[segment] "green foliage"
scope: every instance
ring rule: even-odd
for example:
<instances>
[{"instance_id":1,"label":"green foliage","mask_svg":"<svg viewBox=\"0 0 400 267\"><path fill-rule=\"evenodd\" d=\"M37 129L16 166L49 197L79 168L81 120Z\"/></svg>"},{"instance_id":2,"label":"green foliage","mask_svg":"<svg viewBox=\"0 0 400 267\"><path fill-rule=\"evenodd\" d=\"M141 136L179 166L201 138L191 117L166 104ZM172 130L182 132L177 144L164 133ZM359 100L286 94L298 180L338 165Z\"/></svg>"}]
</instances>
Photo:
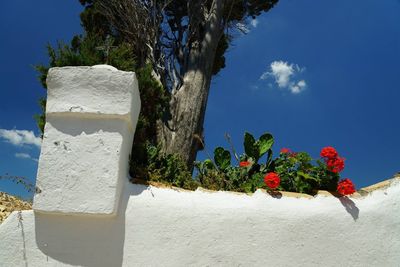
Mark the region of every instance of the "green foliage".
<instances>
[{"instance_id":1,"label":"green foliage","mask_svg":"<svg viewBox=\"0 0 400 267\"><path fill-rule=\"evenodd\" d=\"M113 31L109 22L105 16L99 11L98 4L93 0L79 0L84 7L84 9L80 15L81 24L85 31L85 32L89 34L103 37L109 35L113 35Z\"/></svg>"},{"instance_id":2,"label":"green foliage","mask_svg":"<svg viewBox=\"0 0 400 267\"><path fill-rule=\"evenodd\" d=\"M142 68L138 69L136 72L139 84L140 95L141 99L141 111L144 127L152 126L152 137L155 137L156 131L156 127L155 122L159 119L166 113L168 113L169 102L170 100L170 95L166 91L160 82L155 79L152 74L152 68L149 64ZM148 136L149 132L146 133Z\"/></svg>"},{"instance_id":3,"label":"green foliage","mask_svg":"<svg viewBox=\"0 0 400 267\"><path fill-rule=\"evenodd\" d=\"M192 178L191 173L187 169L185 162L177 155L171 154L166 154L162 153L160 147L157 147L149 143L146 143L145 148L145 153L148 164L147 166L142 165L130 164L134 167L134 172L142 179L150 181L161 182L178 187L191 190L195 190L200 184Z\"/></svg>"},{"instance_id":4,"label":"green foliage","mask_svg":"<svg viewBox=\"0 0 400 267\"><path fill-rule=\"evenodd\" d=\"M221 69L225 68L225 62L226 60L224 55L229 46L230 39L225 33L221 38L217 46L216 55L214 61L212 72L213 76L214 75L218 74Z\"/></svg>"},{"instance_id":5,"label":"green foliage","mask_svg":"<svg viewBox=\"0 0 400 267\"><path fill-rule=\"evenodd\" d=\"M134 57L128 44L124 43L120 44L110 51L107 58L105 54L95 48L105 45L106 40L101 40L96 37L91 37L87 36L83 37L75 37L69 46L61 43L55 48L48 46L48 50L50 61L48 66L41 65L36 67L40 75L40 79L44 87L46 87L47 72L50 67L56 67L82 65L89 65L102 64L107 60L109 64L121 70L130 71L136 71L140 90L140 95L142 104L134 139L133 150L135 152L131 161L133 165L140 166L137 168L144 168L150 164L146 156L146 143L156 145L156 122L168 111L169 95L163 87L152 75L152 69L150 65L135 70L135 64ZM40 99L40 105L43 112L35 117L39 128L43 133L45 121L45 107L46 103L45 99ZM134 168L131 167L131 176L137 176L138 174L134 172Z\"/></svg>"},{"instance_id":6,"label":"green foliage","mask_svg":"<svg viewBox=\"0 0 400 267\"><path fill-rule=\"evenodd\" d=\"M246 155L251 158L256 162L266 153L271 150L271 148L274 142L274 140L271 134L267 133L263 134L258 140L254 140L256 139L250 133L246 132L244 138L244 147Z\"/></svg>"},{"instance_id":7,"label":"green foliage","mask_svg":"<svg viewBox=\"0 0 400 267\"><path fill-rule=\"evenodd\" d=\"M216 164L220 170L226 170L231 164L231 156L230 152L221 147L217 147L214 152L214 160Z\"/></svg>"},{"instance_id":8,"label":"green foliage","mask_svg":"<svg viewBox=\"0 0 400 267\"><path fill-rule=\"evenodd\" d=\"M328 170L324 162L317 160L316 165L312 165L312 158L306 153L281 153L274 160L272 149L274 142L273 136L268 133L261 135L257 140L249 133L245 133L244 140L244 154L240 156L240 160L248 162L242 166L233 166L231 152L221 147L215 149L213 158L195 164L198 171L197 177L193 178L181 158L175 154L167 155L162 153L157 143L157 124L159 120L170 116L169 111L170 95L166 88L167 84L162 84L153 76L153 66L146 64L147 60L146 55L135 53L138 44L125 42L126 38L114 28L104 15L99 10L95 0L79 0L84 7L80 17L85 34L74 37L68 45L59 41L55 47L48 45L49 64L36 66L42 86L46 88L47 71L52 67L91 65L107 63L121 70L130 71L135 71L138 79L142 106L135 134L132 156L130 160L130 173L132 177L153 181L162 182L175 186L193 190L199 186L214 190L230 190L244 192L253 192L258 188L267 188L263 181L266 173L271 172L277 173L281 180L278 189L289 191L311 193L318 189L335 190L339 179L339 175ZM227 8L225 16L230 22L241 21L249 17L253 18L267 11L275 5L277 0L266 1L254 0L250 1L236 1ZM182 21L186 22L188 13L186 1L172 1L167 5L164 16L168 17L168 23L171 32L175 32L182 27ZM217 74L219 70L225 67L225 54L232 40L232 36L226 32L222 36L218 43L212 69L213 75ZM35 117L39 128L44 131L46 99L41 99L39 103L43 112ZM185 66L184 57L176 56L176 63ZM195 43L200 40L190 40ZM264 163L259 162L264 157ZM188 48L187 43L182 44ZM197 37L202 38L200 33Z\"/></svg>"},{"instance_id":9,"label":"green foliage","mask_svg":"<svg viewBox=\"0 0 400 267\"><path fill-rule=\"evenodd\" d=\"M130 166L130 173L132 177L139 177L146 180L148 177L146 169L151 168L154 157L148 157L148 146L157 147L157 122L164 114L168 113L169 94L165 90L163 86L152 76L152 69L150 65L146 65L145 67L137 70L136 72L138 80L141 99L141 110L136 128L134 141L132 149L133 153ZM154 170L150 170L150 172L154 172Z\"/></svg>"},{"instance_id":10,"label":"green foliage","mask_svg":"<svg viewBox=\"0 0 400 267\"><path fill-rule=\"evenodd\" d=\"M46 45L49 58L49 64L35 66L39 74L39 79L44 88L47 88L46 81L48 70L52 67L75 66L90 66L98 64L108 64L125 71L135 71L138 79L141 101L141 110L136 128L130 172L132 177L144 176L140 178L155 180L157 176L165 175L165 181L177 186L190 187L190 183L186 180L187 172L182 168L180 160L174 156L162 156L158 158L148 157L148 148L156 146L157 132L157 121L168 112L170 96L161 83L154 78L152 66L148 64L140 66L136 63L136 57L130 44L122 40L118 33L112 30L110 24L105 17L99 12L95 1L87 0L81 0L81 4L85 7L80 16L85 33L74 37L69 44L58 42L56 46ZM35 116L38 128L44 133L46 98L40 100L41 113ZM157 171L156 166L162 168ZM173 174L177 178L172 178Z\"/></svg>"},{"instance_id":11,"label":"green foliage","mask_svg":"<svg viewBox=\"0 0 400 267\"><path fill-rule=\"evenodd\" d=\"M44 98L40 98L38 104L39 102L40 110L41 108L41 113L39 114L35 114L34 116L35 122L36 120L37 125L43 135L44 129L46 118L45 114L46 106L46 98L42 97Z\"/></svg>"},{"instance_id":12,"label":"green foliage","mask_svg":"<svg viewBox=\"0 0 400 267\"><path fill-rule=\"evenodd\" d=\"M125 43L118 44L111 49L108 57L99 48L106 45L106 38L103 38L92 35L88 35L84 36L75 36L69 45L62 42L58 42L55 48L48 44L47 49L49 57L49 66L40 65L36 66L36 69L39 73L39 78L44 88L46 88L46 81L48 69L52 67L75 66L90 66L98 64L103 64L107 62L111 65L121 70L130 71L134 71L135 62L134 57L129 44ZM111 37L111 45L113 41Z\"/></svg>"},{"instance_id":13,"label":"green foliage","mask_svg":"<svg viewBox=\"0 0 400 267\"><path fill-rule=\"evenodd\" d=\"M198 170L198 174L197 178L203 187L214 190L230 190L244 192L253 192L258 188L269 189L263 182L265 174L272 172L276 173L280 178L280 184L278 190L312 194L316 193L317 190L324 190L335 191L340 177L339 174L329 171L324 162L317 160L315 166L310 155L304 152L295 153L291 152L282 152L274 159L272 159L272 148L274 141L273 136L268 133L263 134L257 141L250 133L246 132L244 136L244 148L245 154L240 156L241 162L240 166L230 166L231 154L226 150L221 147L216 148L214 152L214 163L209 159L202 162L196 162L195 166ZM266 159L265 163L259 163L259 160L266 154Z\"/></svg>"},{"instance_id":14,"label":"green foliage","mask_svg":"<svg viewBox=\"0 0 400 267\"><path fill-rule=\"evenodd\" d=\"M295 154L289 153L280 153L279 157L273 161L274 171L280 176L281 180L281 187L283 190L295 192L306 193L312 193L316 190L320 188L320 182L321 178L317 175L315 167L311 164L311 158L306 152L300 152Z\"/></svg>"},{"instance_id":15,"label":"green foliage","mask_svg":"<svg viewBox=\"0 0 400 267\"><path fill-rule=\"evenodd\" d=\"M105 45L105 40L95 36L75 36L69 45L59 42L55 48L48 44L47 49L49 57L49 66L41 65L34 66L39 74L39 79L44 88L47 88L46 81L48 70L52 67L75 66L88 66L105 63L107 60L111 66L112 65L120 70L133 71L135 63L133 54L132 53L129 44L123 43L112 49L107 57L104 53L97 48ZM45 121L45 107L46 101L44 98L39 101L42 113L35 116L38 127L41 131L43 133Z\"/></svg>"},{"instance_id":16,"label":"green foliage","mask_svg":"<svg viewBox=\"0 0 400 267\"><path fill-rule=\"evenodd\" d=\"M177 186L191 187L193 179L189 179L180 159L173 155L159 155L155 157L153 153L157 143L157 123L162 119L170 117L169 111L170 95L166 88L171 88L171 83L166 82L165 73L159 72L163 84L153 77L153 66L148 65L150 56L154 56L156 60L163 58L173 58L179 70L183 71L186 67L192 46L202 42L204 38L204 29L201 21L196 21L200 17L192 15L189 9L194 6L204 6L205 10L210 8L211 2L188 3L182 0L156 3L153 8L140 0L137 4L148 10L151 18L161 17L165 18L162 25L156 25L160 33L156 36L160 40L154 40L156 45L152 48L155 53L151 55L142 52L142 38L135 41L126 37L132 34L127 31L120 31L111 21L110 17L101 12L98 0L79 0L84 8L80 15L81 23L85 34L74 37L69 44L58 42L55 47L48 45L49 64L36 66L42 86L46 88L46 79L49 68L54 67L105 64L111 65L121 70L135 71L138 79L142 106L135 134L130 172L131 176L153 180L163 180ZM235 1L225 7L224 16L227 25L236 25L236 21L244 21L248 18L257 16L262 12L266 12L276 4L277 0L265 1L246 1ZM231 167L231 157L229 152L221 148L216 151L215 162L210 166L210 162L206 162L202 165L210 167L209 174L224 171L227 173L227 178L207 181L209 185L219 183L220 187L231 189L238 187L244 172ZM232 35L225 30L218 42L211 72L215 75L225 66L225 54L232 40ZM271 156L270 144L263 137L252 144L254 151L254 162L267 152ZM41 98L40 103L42 113L35 116L39 129L44 132L46 100ZM177 35L178 31L180 37L173 44L166 36ZM162 68L169 66L171 62L167 60ZM122 14L114 14L119 18ZM169 49L160 49L164 46Z\"/></svg>"}]
</instances>

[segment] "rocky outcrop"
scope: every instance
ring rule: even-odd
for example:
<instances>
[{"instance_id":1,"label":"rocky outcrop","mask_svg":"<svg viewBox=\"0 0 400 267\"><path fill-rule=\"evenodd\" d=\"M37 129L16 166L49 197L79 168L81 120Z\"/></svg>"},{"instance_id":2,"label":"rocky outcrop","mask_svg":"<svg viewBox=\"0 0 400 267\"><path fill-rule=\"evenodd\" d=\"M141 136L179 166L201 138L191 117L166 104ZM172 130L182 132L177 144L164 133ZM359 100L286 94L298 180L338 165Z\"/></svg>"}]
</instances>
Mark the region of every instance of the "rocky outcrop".
<instances>
[{"instance_id":1,"label":"rocky outcrop","mask_svg":"<svg viewBox=\"0 0 400 267\"><path fill-rule=\"evenodd\" d=\"M4 221L13 211L28 210L32 209L32 204L28 202L21 200L21 199L14 196L9 195L3 192L0 192L0 223Z\"/></svg>"}]
</instances>

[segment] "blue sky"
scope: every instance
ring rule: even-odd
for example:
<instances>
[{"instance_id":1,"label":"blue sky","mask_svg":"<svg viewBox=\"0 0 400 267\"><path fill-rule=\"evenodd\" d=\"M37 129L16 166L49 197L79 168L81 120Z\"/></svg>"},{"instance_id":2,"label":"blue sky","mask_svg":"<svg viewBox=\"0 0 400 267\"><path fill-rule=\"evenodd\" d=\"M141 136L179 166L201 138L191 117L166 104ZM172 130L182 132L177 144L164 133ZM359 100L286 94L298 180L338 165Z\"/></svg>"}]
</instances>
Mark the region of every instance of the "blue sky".
<instances>
[{"instance_id":1,"label":"blue sky","mask_svg":"<svg viewBox=\"0 0 400 267\"><path fill-rule=\"evenodd\" d=\"M281 147L288 147L296 151L307 151L314 157L318 157L320 149L325 146L334 146L346 160L346 167L341 176L351 178L359 188L389 178L400 169L400 140L397 136L400 130L398 102L400 98L399 82L400 74L400 2L396 0L313 1L309 0L280 0L277 6L269 12L259 17L248 26L248 34L237 37L227 55L227 67L213 79L207 110L205 126L206 146L211 151L218 145L229 147L224 138L225 131L231 135L236 149L241 152L244 131L248 131L258 136L267 131L272 133L276 141L273 151L278 152ZM0 2L0 29L2 33L0 52L2 63L0 67L1 79L0 134L0 175L6 173L25 176L34 182L40 152L37 140L29 131L39 136L32 116L40 111L36 101L45 93L38 82L32 65L47 62L45 46L48 41L54 44L57 40L69 41L73 35L81 32L79 17L81 7L78 1L64 0L52 1L48 0L30 1L15 0ZM0 190L23 196L29 196L21 187L10 182L0 181ZM205 158L205 152L200 152L199 158Z\"/></svg>"}]
</instances>

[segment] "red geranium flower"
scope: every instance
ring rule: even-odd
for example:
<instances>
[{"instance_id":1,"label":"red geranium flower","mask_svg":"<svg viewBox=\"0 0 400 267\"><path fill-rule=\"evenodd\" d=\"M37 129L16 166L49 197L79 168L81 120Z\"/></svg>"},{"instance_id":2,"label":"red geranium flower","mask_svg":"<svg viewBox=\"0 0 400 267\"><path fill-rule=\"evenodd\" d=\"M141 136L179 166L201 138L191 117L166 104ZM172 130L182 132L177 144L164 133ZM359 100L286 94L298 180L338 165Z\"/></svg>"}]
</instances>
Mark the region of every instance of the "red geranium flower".
<instances>
[{"instance_id":1,"label":"red geranium flower","mask_svg":"<svg viewBox=\"0 0 400 267\"><path fill-rule=\"evenodd\" d=\"M342 180L338 183L337 190L337 192L341 194L342 195L348 195L353 194L356 190L354 185L350 179L347 178Z\"/></svg>"},{"instance_id":2,"label":"red geranium flower","mask_svg":"<svg viewBox=\"0 0 400 267\"><path fill-rule=\"evenodd\" d=\"M265 184L270 188L273 189L277 188L280 184L280 178L277 173L272 172L265 174L264 180Z\"/></svg>"},{"instance_id":3,"label":"red geranium flower","mask_svg":"<svg viewBox=\"0 0 400 267\"><path fill-rule=\"evenodd\" d=\"M328 170L332 172L337 173L341 172L344 168L344 158L338 157L334 158L330 158L326 160L327 168Z\"/></svg>"},{"instance_id":4,"label":"red geranium flower","mask_svg":"<svg viewBox=\"0 0 400 267\"><path fill-rule=\"evenodd\" d=\"M251 162L247 161L241 161L239 164L240 167L247 167L251 165Z\"/></svg>"},{"instance_id":5,"label":"red geranium flower","mask_svg":"<svg viewBox=\"0 0 400 267\"><path fill-rule=\"evenodd\" d=\"M338 154L336 150L332 147L325 147L321 150L320 155L321 157L325 158L330 159L338 157Z\"/></svg>"},{"instance_id":6,"label":"red geranium flower","mask_svg":"<svg viewBox=\"0 0 400 267\"><path fill-rule=\"evenodd\" d=\"M280 151L280 153L285 154L293 152L288 148L282 148Z\"/></svg>"}]
</instances>

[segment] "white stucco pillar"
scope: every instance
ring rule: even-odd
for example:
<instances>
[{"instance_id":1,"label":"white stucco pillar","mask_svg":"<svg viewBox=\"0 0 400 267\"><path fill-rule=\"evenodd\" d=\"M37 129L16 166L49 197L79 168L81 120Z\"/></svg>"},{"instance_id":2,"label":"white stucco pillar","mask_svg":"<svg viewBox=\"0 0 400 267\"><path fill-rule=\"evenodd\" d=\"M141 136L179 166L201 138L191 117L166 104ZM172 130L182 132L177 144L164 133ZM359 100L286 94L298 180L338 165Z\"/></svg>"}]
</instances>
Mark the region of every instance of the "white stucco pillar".
<instances>
[{"instance_id":1,"label":"white stucco pillar","mask_svg":"<svg viewBox=\"0 0 400 267\"><path fill-rule=\"evenodd\" d=\"M40 193L35 193L33 208L36 212L91 215L116 215L122 187L128 176L129 160L134 133L140 109L140 100L137 81L135 73L120 71L110 66L100 65L91 67L67 67L50 69L47 80L48 92L46 111L46 123L39 163L37 178L37 185L40 189Z\"/></svg>"}]
</instances>

